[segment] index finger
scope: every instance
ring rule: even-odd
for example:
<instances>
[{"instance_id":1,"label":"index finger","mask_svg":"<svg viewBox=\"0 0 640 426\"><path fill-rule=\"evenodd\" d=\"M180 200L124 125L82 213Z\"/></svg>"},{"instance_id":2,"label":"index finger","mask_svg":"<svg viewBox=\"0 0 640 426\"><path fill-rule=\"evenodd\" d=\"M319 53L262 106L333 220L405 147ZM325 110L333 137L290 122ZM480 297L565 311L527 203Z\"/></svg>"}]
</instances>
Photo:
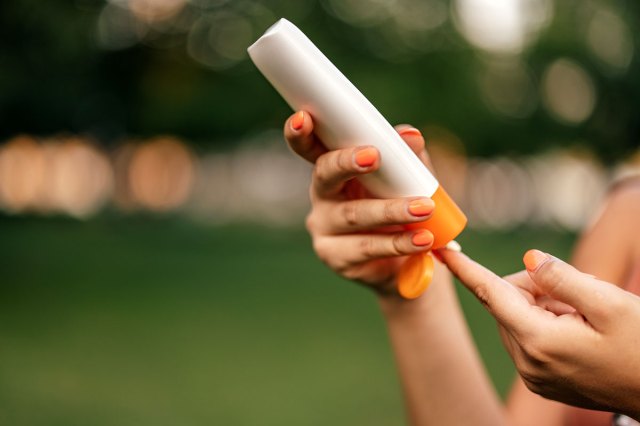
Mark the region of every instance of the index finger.
<instances>
[{"instance_id":1,"label":"index finger","mask_svg":"<svg viewBox=\"0 0 640 426\"><path fill-rule=\"evenodd\" d=\"M313 131L314 127L312 117L305 111L298 111L289 117L284 124L284 136L291 149L297 154L311 163L315 163L318 157L328 151L327 149L315 135Z\"/></svg>"},{"instance_id":2,"label":"index finger","mask_svg":"<svg viewBox=\"0 0 640 426\"><path fill-rule=\"evenodd\" d=\"M439 251L443 261L454 275L460 280L462 284L474 294L485 307L503 326L516 334L522 334L536 327L537 314L523 295L512 285L495 274L491 271L472 260L462 253L444 249Z\"/></svg>"}]
</instances>

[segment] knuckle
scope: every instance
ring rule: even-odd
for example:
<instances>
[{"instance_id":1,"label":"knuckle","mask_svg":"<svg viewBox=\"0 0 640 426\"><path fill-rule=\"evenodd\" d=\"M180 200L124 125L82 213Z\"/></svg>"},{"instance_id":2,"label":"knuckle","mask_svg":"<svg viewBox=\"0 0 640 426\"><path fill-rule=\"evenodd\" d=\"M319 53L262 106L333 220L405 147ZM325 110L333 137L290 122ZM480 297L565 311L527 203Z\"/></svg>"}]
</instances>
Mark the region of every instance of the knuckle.
<instances>
[{"instance_id":1,"label":"knuckle","mask_svg":"<svg viewBox=\"0 0 640 426\"><path fill-rule=\"evenodd\" d=\"M543 266L543 273L548 277L555 280L563 279L562 269L560 263L554 260L552 260Z\"/></svg>"},{"instance_id":2,"label":"knuckle","mask_svg":"<svg viewBox=\"0 0 640 426\"><path fill-rule=\"evenodd\" d=\"M474 289L474 293L476 297L481 303L486 308L491 312L490 296L490 292L487 285L483 284L479 285Z\"/></svg>"},{"instance_id":3,"label":"knuckle","mask_svg":"<svg viewBox=\"0 0 640 426\"><path fill-rule=\"evenodd\" d=\"M562 267L558 261L553 260L543 265L540 271L543 280L547 283L547 287L549 294L553 295L555 291L565 285L566 277Z\"/></svg>"},{"instance_id":4,"label":"knuckle","mask_svg":"<svg viewBox=\"0 0 640 426\"><path fill-rule=\"evenodd\" d=\"M358 225L360 217L359 216L359 212L357 207L355 203L351 202L347 202L342 205L342 216L345 222L349 227L353 227Z\"/></svg>"},{"instance_id":5,"label":"knuckle","mask_svg":"<svg viewBox=\"0 0 640 426\"><path fill-rule=\"evenodd\" d=\"M369 258L375 257L376 253L376 247L375 240L371 238L362 238L359 243L359 249L361 253L364 257Z\"/></svg>"},{"instance_id":6,"label":"knuckle","mask_svg":"<svg viewBox=\"0 0 640 426\"><path fill-rule=\"evenodd\" d=\"M382 214L382 218L384 222L389 224L395 222L396 218L396 209L397 211L395 204L392 200L385 200L383 206Z\"/></svg>"},{"instance_id":7,"label":"knuckle","mask_svg":"<svg viewBox=\"0 0 640 426\"><path fill-rule=\"evenodd\" d=\"M317 184L322 185L326 184L329 179L329 175L326 158L320 157L316 165L313 170L313 174L312 178Z\"/></svg>"},{"instance_id":8,"label":"knuckle","mask_svg":"<svg viewBox=\"0 0 640 426\"><path fill-rule=\"evenodd\" d=\"M305 227L308 232L312 234L314 233L314 232L317 228L317 221L313 212L314 211L310 211L307 215L305 219Z\"/></svg>"},{"instance_id":9,"label":"knuckle","mask_svg":"<svg viewBox=\"0 0 640 426\"><path fill-rule=\"evenodd\" d=\"M551 352L547 340L541 335L536 332L525 337L521 343L521 347L524 354L527 358L530 364L540 367L550 364L551 358Z\"/></svg>"},{"instance_id":10,"label":"knuckle","mask_svg":"<svg viewBox=\"0 0 640 426\"><path fill-rule=\"evenodd\" d=\"M407 253L410 250L406 250L405 247L406 236L401 233L397 233L399 234L394 234L391 238L391 251L390 255L399 256Z\"/></svg>"},{"instance_id":11,"label":"knuckle","mask_svg":"<svg viewBox=\"0 0 640 426\"><path fill-rule=\"evenodd\" d=\"M544 382L543 378L539 375L538 370L527 364L522 365L517 366L519 374L521 377L526 387L531 391L537 394L542 394L544 387Z\"/></svg>"},{"instance_id":12,"label":"knuckle","mask_svg":"<svg viewBox=\"0 0 640 426\"><path fill-rule=\"evenodd\" d=\"M347 149L341 151L338 155L335 160L337 169L343 172L351 169L351 167L353 152Z\"/></svg>"},{"instance_id":13,"label":"knuckle","mask_svg":"<svg viewBox=\"0 0 640 426\"><path fill-rule=\"evenodd\" d=\"M562 265L556 260L552 260L551 262L546 262L548 263L541 268L543 268L542 273L550 280L554 282L559 282L564 281L565 277L564 277Z\"/></svg>"},{"instance_id":14,"label":"knuckle","mask_svg":"<svg viewBox=\"0 0 640 426\"><path fill-rule=\"evenodd\" d=\"M313 238L312 244L314 251L320 260L327 264L329 263L329 255L330 251L326 242L324 238Z\"/></svg>"},{"instance_id":15,"label":"knuckle","mask_svg":"<svg viewBox=\"0 0 640 426\"><path fill-rule=\"evenodd\" d=\"M361 278L361 274L359 270L358 269L347 266L346 266L340 270L336 270L340 275L346 279L351 280L357 280Z\"/></svg>"},{"instance_id":16,"label":"knuckle","mask_svg":"<svg viewBox=\"0 0 640 426\"><path fill-rule=\"evenodd\" d=\"M336 165L337 169L343 172L348 172L354 169L353 162L353 152L350 150L341 150L338 155L336 159Z\"/></svg>"}]
</instances>

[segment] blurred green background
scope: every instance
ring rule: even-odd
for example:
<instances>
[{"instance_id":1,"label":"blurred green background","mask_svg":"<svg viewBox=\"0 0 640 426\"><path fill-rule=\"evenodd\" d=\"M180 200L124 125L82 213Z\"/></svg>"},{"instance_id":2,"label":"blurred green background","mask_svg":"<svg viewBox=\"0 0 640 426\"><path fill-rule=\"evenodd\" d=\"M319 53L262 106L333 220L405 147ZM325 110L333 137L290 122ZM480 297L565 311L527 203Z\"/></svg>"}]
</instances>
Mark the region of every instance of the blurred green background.
<instances>
[{"instance_id":1,"label":"blurred green background","mask_svg":"<svg viewBox=\"0 0 640 426\"><path fill-rule=\"evenodd\" d=\"M202 227L167 219L98 219L86 224L67 220L36 221L16 218L1 222L0 256L3 260L0 315L0 419L7 425L200 425L364 424L373 425L400 424L404 418L401 394L383 322L372 294L335 276L315 259L303 230L271 230L256 226ZM467 231L460 240L466 251L497 272L507 274L519 267L523 251L534 245L564 257L568 252L574 236L567 233L524 229L506 233ZM513 377L513 368L500 343L494 322L469 294L460 289L460 297L483 358L499 391L504 395Z\"/></svg>"},{"instance_id":2,"label":"blurred green background","mask_svg":"<svg viewBox=\"0 0 640 426\"><path fill-rule=\"evenodd\" d=\"M244 49L280 16L296 22L393 123L409 121L424 131L443 183L470 216L470 226L459 240L467 253L501 275L520 268L522 253L532 246L567 258L578 230L592 213L609 181L620 174L637 173L640 126L640 76L637 54L640 5L633 1L473 0L268 0L81 0L57 1L15 0L0 2L0 350L0 423L13 425L398 424L404 420L402 400L384 325L372 294L331 274L315 257L302 226L309 169L284 150L279 128L291 111L249 62ZM491 377L502 396L508 389L514 370L500 343L493 321L470 295L460 289L460 299Z\"/></svg>"}]
</instances>

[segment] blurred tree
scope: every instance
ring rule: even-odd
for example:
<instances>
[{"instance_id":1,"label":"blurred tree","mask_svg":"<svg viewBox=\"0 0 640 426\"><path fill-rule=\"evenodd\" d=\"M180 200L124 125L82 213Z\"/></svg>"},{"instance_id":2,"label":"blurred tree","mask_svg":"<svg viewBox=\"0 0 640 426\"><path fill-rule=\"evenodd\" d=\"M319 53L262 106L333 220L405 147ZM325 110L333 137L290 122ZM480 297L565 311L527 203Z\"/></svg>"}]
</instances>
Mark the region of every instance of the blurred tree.
<instances>
[{"instance_id":1,"label":"blurred tree","mask_svg":"<svg viewBox=\"0 0 640 426\"><path fill-rule=\"evenodd\" d=\"M640 5L631 1L582 1L493 2L494 11L482 0L416 0L341 2L334 0L267 1L185 0L97 0L53 1L19 0L0 3L0 137L5 139L19 133L45 135L60 132L89 133L108 145L127 135L146 136L161 133L173 133L198 143L223 145L265 127L280 127L289 109L243 54L247 46L281 15L297 23L392 122L410 122L420 127L433 123L457 133L470 154L525 153L557 145L588 145L609 161L622 157L637 146L640 135L640 72L636 52ZM474 7L484 7L493 24L474 21ZM493 31L502 44L491 44L485 33ZM585 117L572 117L572 111L585 110Z\"/></svg>"}]
</instances>

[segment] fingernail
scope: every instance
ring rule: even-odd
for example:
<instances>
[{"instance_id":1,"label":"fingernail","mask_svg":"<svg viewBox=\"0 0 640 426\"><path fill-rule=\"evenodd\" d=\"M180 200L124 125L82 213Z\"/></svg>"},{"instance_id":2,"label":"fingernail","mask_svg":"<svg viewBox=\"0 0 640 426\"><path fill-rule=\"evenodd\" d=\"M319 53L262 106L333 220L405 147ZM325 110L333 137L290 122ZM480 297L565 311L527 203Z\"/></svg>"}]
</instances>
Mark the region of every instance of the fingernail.
<instances>
[{"instance_id":1,"label":"fingernail","mask_svg":"<svg viewBox=\"0 0 640 426\"><path fill-rule=\"evenodd\" d=\"M434 238L433 235L430 231L426 230L422 230L413 235L412 239L412 243L417 246L425 246L433 243Z\"/></svg>"},{"instance_id":2,"label":"fingernail","mask_svg":"<svg viewBox=\"0 0 640 426\"><path fill-rule=\"evenodd\" d=\"M524 265L528 271L534 271L537 269L545 262L549 259L548 255L538 250L530 250L526 252L523 258Z\"/></svg>"},{"instance_id":3,"label":"fingernail","mask_svg":"<svg viewBox=\"0 0 640 426\"><path fill-rule=\"evenodd\" d=\"M291 122L291 126L293 130L297 131L301 129L303 127L304 121L305 116L304 111L299 111L292 117Z\"/></svg>"},{"instance_id":4,"label":"fingernail","mask_svg":"<svg viewBox=\"0 0 640 426\"><path fill-rule=\"evenodd\" d=\"M355 156L355 161L359 167L368 167L372 166L375 162L377 158L377 150L372 147L365 147L356 151Z\"/></svg>"},{"instance_id":5,"label":"fingernail","mask_svg":"<svg viewBox=\"0 0 640 426\"><path fill-rule=\"evenodd\" d=\"M408 209L411 214L415 216L425 216L431 214L433 211L435 206L432 200L428 199L417 199L419 200L414 200L409 203Z\"/></svg>"},{"instance_id":6,"label":"fingernail","mask_svg":"<svg viewBox=\"0 0 640 426\"><path fill-rule=\"evenodd\" d=\"M421 132L417 129L412 127L407 127L409 128L405 128L399 131L399 134L402 136L422 136Z\"/></svg>"}]
</instances>

